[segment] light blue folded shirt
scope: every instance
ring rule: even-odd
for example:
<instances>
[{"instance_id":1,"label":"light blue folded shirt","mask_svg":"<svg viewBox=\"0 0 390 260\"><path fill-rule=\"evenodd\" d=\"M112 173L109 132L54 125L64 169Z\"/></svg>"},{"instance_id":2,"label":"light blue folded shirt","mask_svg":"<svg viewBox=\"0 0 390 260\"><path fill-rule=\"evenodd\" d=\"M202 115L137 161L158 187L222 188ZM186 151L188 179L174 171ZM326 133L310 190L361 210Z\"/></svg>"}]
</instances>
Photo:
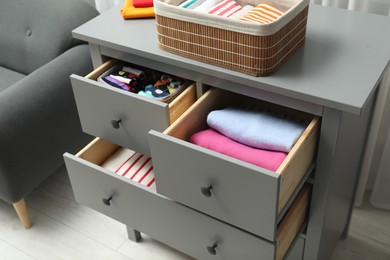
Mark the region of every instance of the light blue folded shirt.
<instances>
[{"instance_id":1,"label":"light blue folded shirt","mask_svg":"<svg viewBox=\"0 0 390 260\"><path fill-rule=\"evenodd\" d=\"M242 144L257 148L278 151L289 152L307 127L307 123L300 122L289 118L284 118L268 112L229 107L221 110L216 110L209 113L207 119L207 123L212 129L216 130L227 137Z\"/></svg>"}]
</instances>

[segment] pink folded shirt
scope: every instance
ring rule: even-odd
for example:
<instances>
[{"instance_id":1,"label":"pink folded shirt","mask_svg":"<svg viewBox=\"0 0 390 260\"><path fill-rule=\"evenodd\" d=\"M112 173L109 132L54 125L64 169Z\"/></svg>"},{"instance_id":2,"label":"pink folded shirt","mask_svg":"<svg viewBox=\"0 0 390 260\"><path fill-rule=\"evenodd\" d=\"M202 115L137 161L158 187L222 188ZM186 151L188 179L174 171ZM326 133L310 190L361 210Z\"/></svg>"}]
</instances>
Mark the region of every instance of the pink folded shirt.
<instances>
[{"instance_id":1,"label":"pink folded shirt","mask_svg":"<svg viewBox=\"0 0 390 260\"><path fill-rule=\"evenodd\" d=\"M268 169L272 171L276 171L287 155L286 153L282 152L278 152L258 149L247 146L234 141L215 131L211 129L207 129L199 132L192 135L189 141L195 144L211 150L215 151L252 164Z\"/></svg>"}]
</instances>

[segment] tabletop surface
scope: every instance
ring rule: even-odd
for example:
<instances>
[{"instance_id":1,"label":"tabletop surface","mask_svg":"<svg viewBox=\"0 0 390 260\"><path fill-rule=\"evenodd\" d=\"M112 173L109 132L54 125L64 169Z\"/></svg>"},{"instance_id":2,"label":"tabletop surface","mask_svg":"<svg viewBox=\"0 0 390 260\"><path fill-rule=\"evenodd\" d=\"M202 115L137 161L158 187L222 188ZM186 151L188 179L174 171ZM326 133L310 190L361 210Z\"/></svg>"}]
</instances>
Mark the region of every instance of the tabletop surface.
<instances>
[{"instance_id":1,"label":"tabletop surface","mask_svg":"<svg viewBox=\"0 0 390 260\"><path fill-rule=\"evenodd\" d=\"M344 10L335 8L310 5L308 19L306 40L303 46L275 73L266 77L255 77L193 60L169 53L159 48L157 38L155 19L144 19L124 20L120 13L120 6L115 7L86 23L73 31L73 36L91 43L122 51L207 75L228 80L277 94L355 114L360 114L368 99L373 94L389 63L390 55L390 17Z\"/></svg>"}]
</instances>

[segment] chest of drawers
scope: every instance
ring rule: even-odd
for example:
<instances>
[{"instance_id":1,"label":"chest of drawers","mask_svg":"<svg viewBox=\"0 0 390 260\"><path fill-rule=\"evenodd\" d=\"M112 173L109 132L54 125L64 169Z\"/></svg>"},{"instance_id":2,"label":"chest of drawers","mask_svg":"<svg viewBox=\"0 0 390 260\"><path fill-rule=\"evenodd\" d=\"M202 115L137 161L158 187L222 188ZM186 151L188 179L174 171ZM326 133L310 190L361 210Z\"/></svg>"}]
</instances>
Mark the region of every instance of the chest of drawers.
<instances>
[{"instance_id":1,"label":"chest of drawers","mask_svg":"<svg viewBox=\"0 0 390 260\"><path fill-rule=\"evenodd\" d=\"M141 231L197 259L328 259L337 240L347 234L353 199L370 118L375 101L375 93L390 56L390 36L370 30L368 24L379 24L389 31L390 21L374 16L364 17L360 14L329 8L310 6L306 44L279 70L271 77L257 78L191 60L164 52L157 47L154 19L123 21L118 8L113 9L73 31L75 37L89 42L93 61L97 71L84 78L76 75L71 76L75 97L84 131L99 137L77 155L65 154L65 160L77 201L126 224L131 239L138 240ZM187 143L189 135L203 126L205 113L221 102L234 102L237 96L270 104L277 109L302 115L310 122L299 144L275 173ZM189 79L194 83L169 105L108 88L94 80L110 63L103 65L111 59L126 61ZM127 148L152 157L157 190L127 179L102 166L117 150ZM365 71L364 77L359 73L353 70ZM225 97L224 92L234 96ZM112 125L112 121L120 123Z\"/></svg>"}]
</instances>

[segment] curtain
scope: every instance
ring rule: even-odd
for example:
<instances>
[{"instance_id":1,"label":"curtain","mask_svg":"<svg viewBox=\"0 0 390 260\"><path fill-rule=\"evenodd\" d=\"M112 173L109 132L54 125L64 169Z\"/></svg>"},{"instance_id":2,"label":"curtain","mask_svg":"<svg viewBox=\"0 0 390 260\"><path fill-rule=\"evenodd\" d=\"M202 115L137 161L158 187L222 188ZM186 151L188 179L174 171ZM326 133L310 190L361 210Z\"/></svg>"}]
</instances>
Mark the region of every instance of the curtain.
<instances>
[{"instance_id":1,"label":"curtain","mask_svg":"<svg viewBox=\"0 0 390 260\"><path fill-rule=\"evenodd\" d=\"M109 9L117 5L121 5L122 6L124 4L124 0L94 0L95 2L96 9L101 13L108 10Z\"/></svg>"},{"instance_id":2,"label":"curtain","mask_svg":"<svg viewBox=\"0 0 390 260\"><path fill-rule=\"evenodd\" d=\"M358 186L355 206L360 206L363 200L364 195L366 191L372 192L369 201L373 206L390 210L390 144L390 90L390 68L388 68L381 83L373 116L364 157L362 163L361 175ZM390 16L390 0L311 0L312 4L342 8L355 11L371 13ZM385 31L382 33L390 33Z\"/></svg>"}]
</instances>

